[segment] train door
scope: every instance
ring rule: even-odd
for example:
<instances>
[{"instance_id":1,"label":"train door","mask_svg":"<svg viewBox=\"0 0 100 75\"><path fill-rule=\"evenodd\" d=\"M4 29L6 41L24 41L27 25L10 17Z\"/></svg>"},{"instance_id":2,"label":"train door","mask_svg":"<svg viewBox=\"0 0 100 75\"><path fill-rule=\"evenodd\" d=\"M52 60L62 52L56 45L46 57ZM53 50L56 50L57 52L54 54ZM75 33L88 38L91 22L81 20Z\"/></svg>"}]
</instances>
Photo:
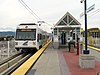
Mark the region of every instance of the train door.
<instances>
[{"instance_id":1,"label":"train door","mask_svg":"<svg viewBox=\"0 0 100 75\"><path fill-rule=\"evenodd\" d=\"M64 32L61 32L61 44L64 45L66 44L66 32L62 31Z\"/></svg>"}]
</instances>

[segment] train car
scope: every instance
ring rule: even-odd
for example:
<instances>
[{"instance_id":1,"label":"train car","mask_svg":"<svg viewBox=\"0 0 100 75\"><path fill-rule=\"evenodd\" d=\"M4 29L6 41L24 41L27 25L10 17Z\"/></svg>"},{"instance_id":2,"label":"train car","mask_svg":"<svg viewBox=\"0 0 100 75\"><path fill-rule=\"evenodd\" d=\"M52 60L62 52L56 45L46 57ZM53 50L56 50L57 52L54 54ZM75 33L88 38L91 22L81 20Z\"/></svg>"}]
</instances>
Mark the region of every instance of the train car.
<instances>
[{"instance_id":1,"label":"train car","mask_svg":"<svg viewBox=\"0 0 100 75\"><path fill-rule=\"evenodd\" d=\"M87 30L89 31L92 38L93 39L90 38L88 38L92 40L92 42L88 44L94 46L95 46L100 48L100 29L98 28L91 28Z\"/></svg>"},{"instance_id":2,"label":"train car","mask_svg":"<svg viewBox=\"0 0 100 75\"><path fill-rule=\"evenodd\" d=\"M92 28L88 29L87 35L88 33L87 38L87 44L90 45L97 47L99 47L100 49L100 29L98 28ZM85 30L81 31L81 33L83 36L83 43L85 43L85 31L83 31Z\"/></svg>"},{"instance_id":3,"label":"train car","mask_svg":"<svg viewBox=\"0 0 100 75\"><path fill-rule=\"evenodd\" d=\"M33 23L30 23L26 24L21 24L17 27L16 31L15 42L15 48L17 51L21 50L21 51L25 50L23 51L27 50L26 51L37 49L35 50L40 50L38 49L42 48L42 46L46 44L47 40L47 36L46 35L47 33L41 29L40 28L38 24Z\"/></svg>"}]
</instances>

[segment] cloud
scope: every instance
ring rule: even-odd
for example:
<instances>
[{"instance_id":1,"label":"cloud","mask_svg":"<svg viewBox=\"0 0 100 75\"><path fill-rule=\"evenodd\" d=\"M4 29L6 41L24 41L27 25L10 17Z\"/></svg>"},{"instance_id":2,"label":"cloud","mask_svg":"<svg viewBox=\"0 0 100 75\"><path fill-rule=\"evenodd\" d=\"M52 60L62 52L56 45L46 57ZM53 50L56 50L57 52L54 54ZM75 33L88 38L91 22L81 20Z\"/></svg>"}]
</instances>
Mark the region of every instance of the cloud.
<instances>
[{"instance_id":1,"label":"cloud","mask_svg":"<svg viewBox=\"0 0 100 75\"><path fill-rule=\"evenodd\" d=\"M81 22L82 26L83 28L84 26L84 18L81 19L81 21L79 17L80 15L84 10L84 3L80 3L80 0L62 0L64 1L60 0L24 0L25 2L33 11L34 12L43 20L51 24L52 25L56 23L67 11L71 13L75 18ZM24 6L23 8L23 4L22 6L21 3L17 0L0 0L0 27L5 27L5 28L7 27L16 28L17 25L21 23L37 22L38 21L33 15L29 13L30 12L26 10ZM94 15L89 18L88 17L88 21L89 27L94 27L93 25L97 26L95 27L100 27L100 23L99 20L100 16L99 15L99 11L98 13ZM87 4L88 6L88 7L92 5L94 3L95 3L95 7L96 6L94 10L98 9L100 6L99 2L100 2L99 0L88 0ZM46 26L48 27L49 30L50 28L50 26ZM94 19L96 20L93 20Z\"/></svg>"},{"instance_id":2,"label":"cloud","mask_svg":"<svg viewBox=\"0 0 100 75\"><path fill-rule=\"evenodd\" d=\"M19 0L6 0L3 2L2 3L0 6L0 10L1 8L0 13L0 27L6 27L4 28L9 27L15 28L16 26L17 25L22 22L32 21L31 22L33 21L32 17L33 18L29 12L17 1Z\"/></svg>"}]
</instances>

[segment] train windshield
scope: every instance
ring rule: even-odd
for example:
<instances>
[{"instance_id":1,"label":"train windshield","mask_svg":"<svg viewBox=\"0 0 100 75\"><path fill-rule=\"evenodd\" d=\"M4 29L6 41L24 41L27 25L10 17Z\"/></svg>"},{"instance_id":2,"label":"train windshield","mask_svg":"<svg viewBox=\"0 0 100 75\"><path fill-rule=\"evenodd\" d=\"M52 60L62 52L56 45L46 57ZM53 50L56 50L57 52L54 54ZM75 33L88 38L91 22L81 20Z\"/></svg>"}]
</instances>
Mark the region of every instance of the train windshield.
<instances>
[{"instance_id":1,"label":"train windshield","mask_svg":"<svg viewBox=\"0 0 100 75\"><path fill-rule=\"evenodd\" d=\"M36 40L36 29L28 29L30 30L26 29L17 29L16 32L16 40Z\"/></svg>"}]
</instances>

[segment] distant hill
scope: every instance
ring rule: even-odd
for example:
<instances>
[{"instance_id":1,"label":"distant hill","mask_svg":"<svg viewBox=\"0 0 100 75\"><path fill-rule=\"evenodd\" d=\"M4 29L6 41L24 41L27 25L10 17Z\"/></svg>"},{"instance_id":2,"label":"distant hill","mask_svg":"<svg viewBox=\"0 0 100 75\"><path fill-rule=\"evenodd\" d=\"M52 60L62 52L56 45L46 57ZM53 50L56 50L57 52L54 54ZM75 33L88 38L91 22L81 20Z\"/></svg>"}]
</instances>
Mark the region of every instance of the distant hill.
<instances>
[{"instance_id":1,"label":"distant hill","mask_svg":"<svg viewBox=\"0 0 100 75\"><path fill-rule=\"evenodd\" d=\"M0 31L0 37L4 37L11 36L15 36L15 32L13 31ZM51 38L53 36L52 33L48 33Z\"/></svg>"},{"instance_id":2,"label":"distant hill","mask_svg":"<svg viewBox=\"0 0 100 75\"><path fill-rule=\"evenodd\" d=\"M0 37L4 37L11 36L15 36L15 32L11 31L0 31Z\"/></svg>"}]
</instances>

